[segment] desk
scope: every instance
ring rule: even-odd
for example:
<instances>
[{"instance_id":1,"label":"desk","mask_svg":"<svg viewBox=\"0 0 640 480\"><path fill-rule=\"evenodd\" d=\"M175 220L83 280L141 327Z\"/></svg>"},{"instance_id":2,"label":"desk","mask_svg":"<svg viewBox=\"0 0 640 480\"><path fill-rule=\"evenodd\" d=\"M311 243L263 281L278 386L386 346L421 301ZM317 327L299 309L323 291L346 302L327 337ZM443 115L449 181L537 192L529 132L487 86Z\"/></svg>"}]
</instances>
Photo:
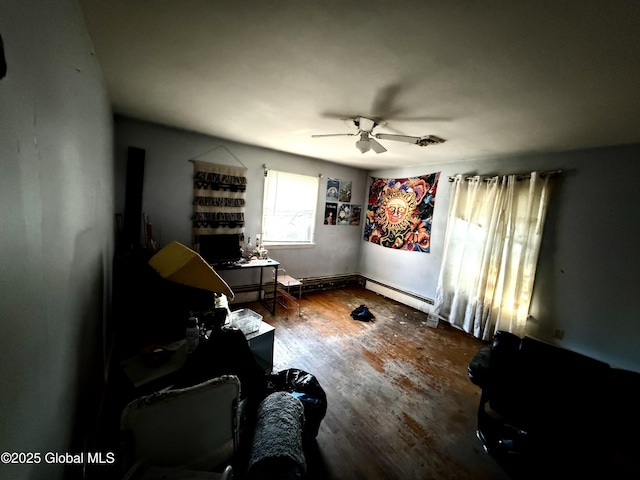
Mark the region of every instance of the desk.
<instances>
[{"instance_id":1,"label":"desk","mask_svg":"<svg viewBox=\"0 0 640 480\"><path fill-rule=\"evenodd\" d=\"M273 314L275 314L276 306L277 276L278 266L281 264L277 261L269 258L264 260L256 260L248 261L243 263L239 262L228 264L212 265L215 270L219 271L232 270L253 269L258 268L260 269L259 292L259 301ZM270 305L262 296L263 276L263 270L267 267L272 267L275 271L274 275L273 300Z\"/></svg>"},{"instance_id":2,"label":"desk","mask_svg":"<svg viewBox=\"0 0 640 480\"><path fill-rule=\"evenodd\" d=\"M131 357L121 362L121 366L131 382L136 389L145 389L155 385L159 388L169 386L159 384L165 381L170 381L172 375L179 371L187 360L186 345L185 339L163 346L173 352L168 361L158 366L148 366L141 361L140 356ZM261 321L260 330L246 335L249 346L259 366L267 373L271 373L273 365L274 327Z\"/></svg>"}]
</instances>

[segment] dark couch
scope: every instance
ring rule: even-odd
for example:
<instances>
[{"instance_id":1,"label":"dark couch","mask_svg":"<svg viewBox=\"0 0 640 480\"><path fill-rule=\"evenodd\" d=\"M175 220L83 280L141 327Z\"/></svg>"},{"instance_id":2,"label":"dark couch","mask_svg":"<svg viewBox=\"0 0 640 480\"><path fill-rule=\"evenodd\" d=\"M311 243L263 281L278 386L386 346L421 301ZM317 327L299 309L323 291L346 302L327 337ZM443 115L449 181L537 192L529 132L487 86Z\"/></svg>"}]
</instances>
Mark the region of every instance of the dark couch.
<instances>
[{"instance_id":1,"label":"dark couch","mask_svg":"<svg viewBox=\"0 0 640 480\"><path fill-rule=\"evenodd\" d=\"M482 391L478 414L478 435L487 451L511 468L518 468L522 476L538 477L545 474L560 473L571 476L600 474L612 478L640 478L640 466L636 458L640 456L640 373L614 368L603 362L529 337L521 338L507 332L500 331L496 333L490 346L482 349L470 363L468 371L471 381L480 386Z\"/></svg>"}]
</instances>

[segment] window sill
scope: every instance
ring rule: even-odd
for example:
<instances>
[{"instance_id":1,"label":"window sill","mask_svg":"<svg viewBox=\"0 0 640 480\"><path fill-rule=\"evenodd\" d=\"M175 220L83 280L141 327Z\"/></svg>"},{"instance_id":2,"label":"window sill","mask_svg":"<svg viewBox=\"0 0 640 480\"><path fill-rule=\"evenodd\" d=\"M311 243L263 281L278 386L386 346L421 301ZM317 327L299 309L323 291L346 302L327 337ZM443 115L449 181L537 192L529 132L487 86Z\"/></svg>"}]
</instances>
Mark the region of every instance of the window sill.
<instances>
[{"instance_id":1,"label":"window sill","mask_svg":"<svg viewBox=\"0 0 640 480\"><path fill-rule=\"evenodd\" d=\"M315 243L264 243L263 245L267 250L290 249L313 248L315 247Z\"/></svg>"}]
</instances>

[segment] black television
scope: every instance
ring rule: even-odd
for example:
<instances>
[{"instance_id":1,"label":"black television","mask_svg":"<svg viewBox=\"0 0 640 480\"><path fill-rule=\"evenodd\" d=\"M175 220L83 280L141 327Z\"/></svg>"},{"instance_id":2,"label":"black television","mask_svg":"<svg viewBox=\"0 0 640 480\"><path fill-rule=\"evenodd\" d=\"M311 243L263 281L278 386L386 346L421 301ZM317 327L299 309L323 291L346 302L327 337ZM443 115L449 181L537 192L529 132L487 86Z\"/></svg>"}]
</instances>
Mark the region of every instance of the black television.
<instances>
[{"instance_id":1,"label":"black television","mask_svg":"<svg viewBox=\"0 0 640 480\"><path fill-rule=\"evenodd\" d=\"M209 263L213 265L217 265L233 263L241 260L242 256L240 241L240 234L215 234L211 235L200 235L198 238L200 255Z\"/></svg>"}]
</instances>

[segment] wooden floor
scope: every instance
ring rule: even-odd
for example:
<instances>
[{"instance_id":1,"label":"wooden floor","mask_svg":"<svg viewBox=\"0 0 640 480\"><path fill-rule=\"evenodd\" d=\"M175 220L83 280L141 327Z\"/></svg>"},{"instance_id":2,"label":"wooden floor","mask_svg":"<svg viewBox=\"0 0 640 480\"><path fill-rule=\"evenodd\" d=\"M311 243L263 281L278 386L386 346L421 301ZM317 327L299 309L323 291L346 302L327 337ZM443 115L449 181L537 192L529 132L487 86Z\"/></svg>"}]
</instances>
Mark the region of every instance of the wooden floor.
<instances>
[{"instance_id":1,"label":"wooden floor","mask_svg":"<svg viewBox=\"0 0 640 480\"><path fill-rule=\"evenodd\" d=\"M279 307L276 315L270 314L261 304L233 305L232 309L247 307L262 314L265 321L275 327L274 371L296 368L313 374L326 392L328 408L316 441L306 452L310 479L405 479L506 479L510 477L483 449L475 434L480 388L469 381L466 368L471 358L485 344L442 322L437 328L427 327L425 314L359 287L348 288L304 294L300 303L300 317L297 309L286 310ZM371 323L352 320L350 312L361 304L366 304L375 317Z\"/></svg>"}]
</instances>

